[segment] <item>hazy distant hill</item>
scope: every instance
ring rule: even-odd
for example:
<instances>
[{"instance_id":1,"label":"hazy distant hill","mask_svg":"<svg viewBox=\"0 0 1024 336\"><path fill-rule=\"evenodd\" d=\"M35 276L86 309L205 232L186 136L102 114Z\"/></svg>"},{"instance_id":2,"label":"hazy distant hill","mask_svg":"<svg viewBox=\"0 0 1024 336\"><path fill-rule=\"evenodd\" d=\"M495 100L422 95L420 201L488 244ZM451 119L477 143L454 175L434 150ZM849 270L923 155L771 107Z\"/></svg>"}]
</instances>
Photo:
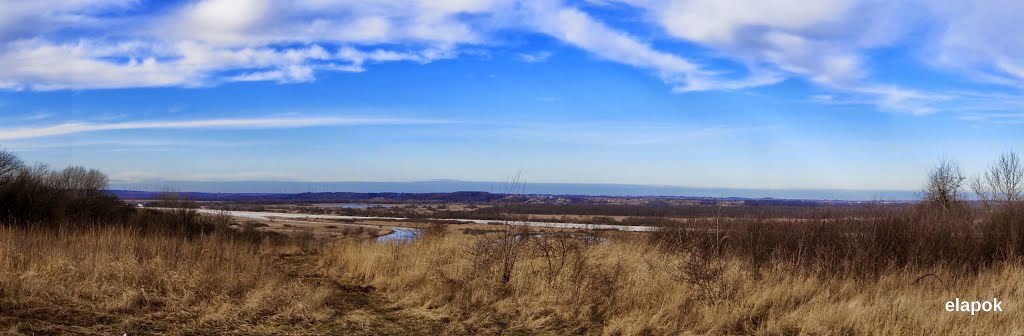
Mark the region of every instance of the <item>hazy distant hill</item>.
<instances>
[{"instance_id":1,"label":"hazy distant hill","mask_svg":"<svg viewBox=\"0 0 1024 336\"><path fill-rule=\"evenodd\" d=\"M410 193L444 193L460 191L482 191L496 193L507 192L506 184L502 182L485 182L446 180L412 182L299 182L277 181L234 181L230 182L180 181L111 182L110 190L145 191L156 191L169 190L185 192L222 193L283 193L336 192L373 193L387 192ZM919 199L916 191L872 190L852 190L763 189L695 188L686 187L619 184L532 183L526 183L518 192L534 194L610 196L669 196L763 198L832 200L910 200Z\"/></svg>"}]
</instances>

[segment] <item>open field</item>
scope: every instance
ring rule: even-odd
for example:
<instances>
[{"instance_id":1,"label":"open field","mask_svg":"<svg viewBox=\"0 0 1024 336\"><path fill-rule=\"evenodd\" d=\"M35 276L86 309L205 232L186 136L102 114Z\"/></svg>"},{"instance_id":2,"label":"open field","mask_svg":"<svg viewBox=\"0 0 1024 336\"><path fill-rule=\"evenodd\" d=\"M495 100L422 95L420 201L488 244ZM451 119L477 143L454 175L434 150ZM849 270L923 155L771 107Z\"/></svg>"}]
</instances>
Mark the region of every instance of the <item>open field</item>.
<instances>
[{"instance_id":1,"label":"open field","mask_svg":"<svg viewBox=\"0 0 1024 336\"><path fill-rule=\"evenodd\" d=\"M404 246L354 242L336 243L326 250L320 266L334 278L360 282L382 289L390 299L404 306L425 307L455 319L448 331L471 334L488 334L512 330L527 333L633 335L666 334L840 334L870 335L885 334L1016 334L1024 323L1024 315L1013 313L1023 308L1019 300L1024 294L1024 270L1019 261L1002 264L969 276L942 268L893 267L870 279L842 276L824 265L795 272L787 265L771 264L752 275L749 261L733 258L722 261L715 276L697 280L686 273L688 260L636 239L616 239L604 244L567 243L569 247L553 257L546 256L540 243L524 248L507 282L501 280L500 262L478 256L479 241L468 237L427 238ZM943 312L943 304L954 297L1004 298L1006 312L973 316ZM918 279L922 275L935 273L941 276Z\"/></svg>"},{"instance_id":2,"label":"open field","mask_svg":"<svg viewBox=\"0 0 1024 336\"><path fill-rule=\"evenodd\" d=\"M1007 259L969 273L953 264L928 266L894 265L870 274L852 261L838 264L810 263L804 267L776 257L757 267L735 246L719 256L674 248L650 233L601 232L593 233L487 226L473 227L486 233L467 234L464 225L448 225L408 243L378 243L369 235L355 236L311 234L316 228L259 227L266 231L252 238L228 232L189 237L170 234L144 234L116 227L85 229L41 230L6 228L0 232L3 247L0 260L0 302L6 314L0 321L6 333L108 333L371 334L623 334L947 334L956 333L1013 334L1022 323L1020 298L1024 295L1024 268L1018 258ZM955 297L975 299L1001 297L1005 312L976 315L944 313L942 304ZM330 231L327 223L306 223Z\"/></svg>"},{"instance_id":3,"label":"open field","mask_svg":"<svg viewBox=\"0 0 1024 336\"><path fill-rule=\"evenodd\" d=\"M141 234L135 230L113 227L85 229L37 230L0 227L0 320L0 334L20 335L59 334L281 334L418 335L439 328L439 323L392 304L370 287L328 279L316 270L316 264L323 241L307 236L286 237L273 235L254 238L221 233L191 238L169 234Z\"/></svg>"},{"instance_id":4,"label":"open field","mask_svg":"<svg viewBox=\"0 0 1024 336\"><path fill-rule=\"evenodd\" d=\"M1024 289L1024 265L1016 254L989 260L966 260L909 251L887 254L872 250L869 243L883 237L851 238L837 246L824 229L795 224L787 220L739 223L706 221L701 225L718 227L720 231L665 230L657 233L597 232L489 225L448 224L431 231L431 223L402 223L425 233L410 243L377 243L373 238L387 231L344 234L347 226L374 225L374 221L344 223L267 221L267 226L255 226L250 218L198 217L234 229L195 236L128 230L116 225L83 229L24 229L8 227L0 231L4 248L0 257L0 299L7 314L0 322L7 333L107 333L372 334L679 334L1013 334L1024 321L1019 313ZM943 312L944 302L958 297L971 300L1001 298L1004 312L973 316ZM771 234L775 230L793 236L802 229L807 233L803 258L787 253L788 243ZM862 220L837 220L849 229L832 233L842 235L864 230ZM943 243L942 236L931 236L928 244ZM888 214L894 221L913 213ZM875 268L878 257L892 261ZM754 224L769 231L751 232Z\"/></svg>"},{"instance_id":5,"label":"open field","mask_svg":"<svg viewBox=\"0 0 1024 336\"><path fill-rule=\"evenodd\" d=\"M160 209L137 208L101 191L106 176L79 168L22 170L0 181L0 280L0 332L7 334L304 334L316 335L531 334L673 335L678 334L1019 334L1024 317L1024 203L994 191L981 202L968 202L950 190L950 171L942 166L933 171L923 200L915 203L813 207L694 205L564 206L567 214L602 210L602 216L625 210L637 213L635 225L619 230L532 225L525 221L534 210L555 211L550 205L534 207L509 201L514 195L485 207L488 218L466 222L452 219L357 217L349 215L308 215L289 208L290 213L209 211L188 200L168 196ZM974 314L947 311L947 301L999 301L999 310Z\"/></svg>"}]
</instances>

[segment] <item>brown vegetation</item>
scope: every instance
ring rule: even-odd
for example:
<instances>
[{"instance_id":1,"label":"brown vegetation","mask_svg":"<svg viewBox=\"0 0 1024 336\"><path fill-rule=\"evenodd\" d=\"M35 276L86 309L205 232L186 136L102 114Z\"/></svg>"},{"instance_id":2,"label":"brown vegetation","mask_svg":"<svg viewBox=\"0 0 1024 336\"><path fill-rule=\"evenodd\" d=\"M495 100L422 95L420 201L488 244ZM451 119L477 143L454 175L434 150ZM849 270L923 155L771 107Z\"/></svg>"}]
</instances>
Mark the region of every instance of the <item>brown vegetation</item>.
<instances>
[{"instance_id":1,"label":"brown vegetation","mask_svg":"<svg viewBox=\"0 0 1024 336\"><path fill-rule=\"evenodd\" d=\"M959 241L942 234L924 236L921 240L869 242L873 239L920 233L911 225L900 231L879 229L888 223L834 223L830 225L862 225L864 238L838 230L814 233L825 225L786 227L781 223L763 221L722 228L720 233L692 231L693 237L664 238L660 235L617 234L602 240L576 234L555 234L538 232L492 233L478 236L458 235L421 239L409 244L387 244L353 241L339 241L325 250L319 267L343 282L361 283L383 289L392 300L403 306L428 308L435 314L454 318L446 333L487 334L513 330L559 334L865 334L1011 334L1024 325L1019 298L1024 294L1024 268L1016 253L997 246L1013 246L993 241L991 248L977 240ZM976 300L997 297L1006 301L1005 312L973 316L944 312L944 303L957 297Z\"/></svg>"},{"instance_id":2,"label":"brown vegetation","mask_svg":"<svg viewBox=\"0 0 1024 336\"><path fill-rule=\"evenodd\" d=\"M326 250L320 266L338 279L365 283L386 290L392 299L404 305L425 307L455 318L448 332L477 334L513 330L562 334L930 334L1012 334L1024 326L1020 299L1024 291L1024 204L1010 200L988 208L978 208L965 201L960 191L964 179L955 162L944 160L931 172L922 203L907 207L879 207L859 211L860 216L852 217L825 209L814 218L796 221L771 215L770 210L757 217L721 220L721 210L715 217L672 224L652 234L618 234L608 237L538 231L512 226L474 236L465 235L424 238L410 244L384 244L350 241L338 242ZM1005 301L1004 312L972 316L944 311L945 302L952 299L981 300L1000 298Z\"/></svg>"},{"instance_id":3,"label":"brown vegetation","mask_svg":"<svg viewBox=\"0 0 1024 336\"><path fill-rule=\"evenodd\" d=\"M286 251L300 252L295 243L245 240L223 234L213 234L191 237L166 234L146 234L124 227L109 226L89 229L29 229L10 227L0 228L0 310L5 312L0 320L11 332L44 333L184 333L226 329L247 332L263 332L307 327L326 320L332 313L324 301L330 292L327 288L290 279L277 271L272 263L276 254Z\"/></svg>"},{"instance_id":4,"label":"brown vegetation","mask_svg":"<svg viewBox=\"0 0 1024 336\"><path fill-rule=\"evenodd\" d=\"M164 199L180 208L174 211L140 211L99 192L102 176L77 167L59 171L40 166L28 167L0 151L0 200L4 206L0 232L0 332L35 334L61 333L278 334L622 334L1014 334L1024 325L1024 302L1024 223L1019 160L1012 152L999 159L986 174L968 182L985 204L976 207L960 192L966 180L955 163L944 159L930 173L922 202L909 206L858 207L853 217L848 209L819 208L795 220L768 207L726 220L728 208L709 206L689 221L662 221L658 214L649 217L664 228L651 233L538 230L510 224L524 219L522 205L511 202L489 207L504 224L469 230L445 221L425 222L419 239L397 243L376 243L362 226L338 222L332 230L348 238L325 240L298 223L284 234L271 232L249 220L232 225L229 217L199 215L186 200ZM973 316L943 311L944 303L950 299L985 300L1002 298L1004 312Z\"/></svg>"},{"instance_id":5,"label":"brown vegetation","mask_svg":"<svg viewBox=\"0 0 1024 336\"><path fill-rule=\"evenodd\" d=\"M59 172L42 166L26 167L10 153L0 149L0 329L0 334L95 334L99 335L126 334L420 334L429 332L433 322L408 315L404 310L391 309L389 303L374 293L372 288L348 285L327 279L310 266L323 241L305 234L285 235L259 230L263 224L254 221L232 226L229 216L204 216L189 208L187 200L173 200L182 207L173 211L137 210L99 191L106 180L101 174L74 167Z\"/></svg>"}]
</instances>

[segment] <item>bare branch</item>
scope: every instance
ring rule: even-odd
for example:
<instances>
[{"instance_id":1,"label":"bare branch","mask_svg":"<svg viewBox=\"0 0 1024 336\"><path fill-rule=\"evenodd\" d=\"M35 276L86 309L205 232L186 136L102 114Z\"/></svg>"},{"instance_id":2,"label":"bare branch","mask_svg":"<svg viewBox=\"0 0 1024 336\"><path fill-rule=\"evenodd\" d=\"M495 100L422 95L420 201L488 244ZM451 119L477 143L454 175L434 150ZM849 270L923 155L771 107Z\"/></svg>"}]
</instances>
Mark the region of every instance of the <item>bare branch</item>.
<instances>
[{"instance_id":1,"label":"bare branch","mask_svg":"<svg viewBox=\"0 0 1024 336\"><path fill-rule=\"evenodd\" d=\"M14 179L18 172L24 168L24 164L18 156L11 152L3 148L0 148L0 185L4 185Z\"/></svg>"},{"instance_id":2,"label":"bare branch","mask_svg":"<svg viewBox=\"0 0 1024 336\"><path fill-rule=\"evenodd\" d=\"M965 180L958 163L945 157L941 157L936 166L929 171L927 184L923 192L925 201L941 206L944 209L948 209L954 204L960 201L960 190Z\"/></svg>"}]
</instances>

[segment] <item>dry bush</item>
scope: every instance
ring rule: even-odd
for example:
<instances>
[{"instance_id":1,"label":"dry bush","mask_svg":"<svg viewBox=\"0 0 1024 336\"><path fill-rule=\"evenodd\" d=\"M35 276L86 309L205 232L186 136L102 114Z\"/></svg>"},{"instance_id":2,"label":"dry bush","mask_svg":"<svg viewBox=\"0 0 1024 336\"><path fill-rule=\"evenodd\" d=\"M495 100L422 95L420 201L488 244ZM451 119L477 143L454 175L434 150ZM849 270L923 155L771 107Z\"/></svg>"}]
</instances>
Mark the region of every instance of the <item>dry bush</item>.
<instances>
[{"instance_id":1,"label":"dry bush","mask_svg":"<svg viewBox=\"0 0 1024 336\"><path fill-rule=\"evenodd\" d=\"M423 237L438 237L446 235L448 232L448 224L443 221L431 221L421 230Z\"/></svg>"},{"instance_id":2,"label":"dry bush","mask_svg":"<svg viewBox=\"0 0 1024 336\"><path fill-rule=\"evenodd\" d=\"M361 236L367 233L367 229L361 226L356 226L346 225L340 229L342 235L349 237L356 237Z\"/></svg>"},{"instance_id":3,"label":"dry bush","mask_svg":"<svg viewBox=\"0 0 1024 336\"><path fill-rule=\"evenodd\" d=\"M708 270L713 274L717 263L734 258L744 261L755 279L760 275L760 270L773 263L786 266L793 272L808 272L818 267L831 266L837 276L870 279L893 267L945 267L971 273L1000 262L1010 261L1021 252L1019 227L1024 226L1024 217L1015 217L1011 206L981 217L967 207L954 206L948 209L924 203L919 205L898 209L880 208L873 214L859 218L841 217L825 211L819 217L800 220L774 217L769 213L761 217L717 222L713 220L695 220L668 226L650 237L650 243L673 254L677 260L693 261L683 265L690 271Z\"/></svg>"}]
</instances>

